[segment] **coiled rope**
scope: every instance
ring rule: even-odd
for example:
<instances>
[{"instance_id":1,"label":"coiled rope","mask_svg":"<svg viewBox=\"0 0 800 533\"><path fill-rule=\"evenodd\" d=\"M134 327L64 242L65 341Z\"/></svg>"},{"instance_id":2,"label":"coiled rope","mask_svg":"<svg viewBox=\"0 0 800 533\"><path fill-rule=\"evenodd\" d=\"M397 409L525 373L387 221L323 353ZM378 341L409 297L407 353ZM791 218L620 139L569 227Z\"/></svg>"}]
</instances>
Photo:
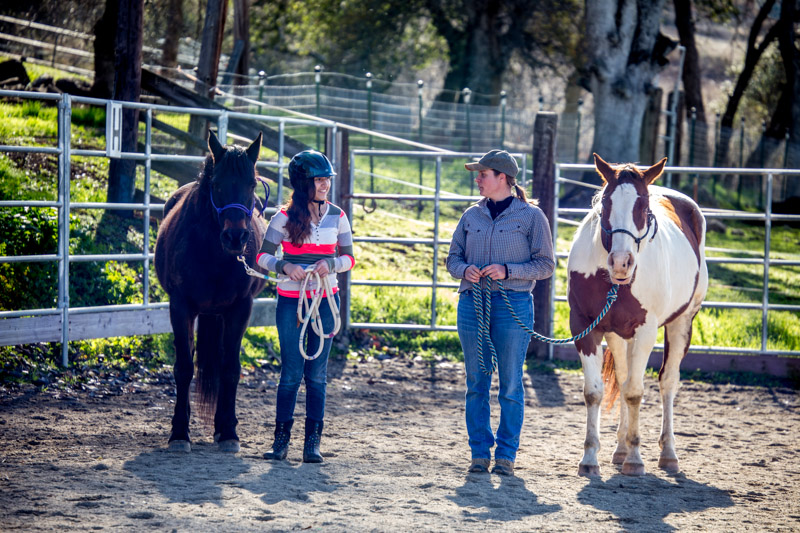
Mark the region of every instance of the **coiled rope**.
<instances>
[{"instance_id":1,"label":"coiled rope","mask_svg":"<svg viewBox=\"0 0 800 533\"><path fill-rule=\"evenodd\" d=\"M490 335L491 301L491 291L490 286L493 279L487 275L488 282L483 286L479 283L473 283L473 289L472 296L478 322L478 360L481 371L488 376L497 369L497 354ZM599 323L607 313L616 299L619 285L613 284L606 297L606 304L596 319L581 333L572 337L564 339L555 339L544 336L532 330L519 319L510 302L502 281L496 280L500 293L512 317L523 330L534 338L545 343L560 345L580 340L591 332ZM491 367L487 369L484 359L483 348L484 341L488 345L491 355Z\"/></svg>"},{"instance_id":2,"label":"coiled rope","mask_svg":"<svg viewBox=\"0 0 800 533\"><path fill-rule=\"evenodd\" d=\"M314 360L321 354L325 339L334 337L339 331L341 327L341 320L339 308L336 302L328 276L321 276L314 271L315 265L309 265L305 270L306 274L303 280L298 300L297 313L298 320L302 325L299 340L299 349L302 356L307 360ZM325 334L319 309L323 296L326 297L334 319L334 328L332 332ZM321 339L316 353L312 356L308 356L303 345L305 335L309 322L312 326L312 329ZM288 280L288 278L272 278L255 270L249 266L243 256L238 256L238 260L243 263L245 271L248 275L279 283ZM307 291L308 282L313 279L315 283L315 289ZM312 293L310 302L307 292Z\"/></svg>"},{"instance_id":3,"label":"coiled rope","mask_svg":"<svg viewBox=\"0 0 800 533\"><path fill-rule=\"evenodd\" d=\"M309 265L305 270L306 274L301 286L297 309L297 317L302 326L299 338L299 349L302 356L307 360L315 360L321 353L326 339L334 337L339 331L341 326L341 319L338 306L336 302L328 276L321 276L314 271L315 265ZM316 353L312 356L307 355L303 346L305 333L310 322L312 329L318 336L320 340ZM325 333L319 308L324 296L326 298L334 319L334 327L331 333ZM315 280L315 289L307 291L306 287L311 279ZM310 303L307 292L311 293Z\"/></svg>"}]
</instances>

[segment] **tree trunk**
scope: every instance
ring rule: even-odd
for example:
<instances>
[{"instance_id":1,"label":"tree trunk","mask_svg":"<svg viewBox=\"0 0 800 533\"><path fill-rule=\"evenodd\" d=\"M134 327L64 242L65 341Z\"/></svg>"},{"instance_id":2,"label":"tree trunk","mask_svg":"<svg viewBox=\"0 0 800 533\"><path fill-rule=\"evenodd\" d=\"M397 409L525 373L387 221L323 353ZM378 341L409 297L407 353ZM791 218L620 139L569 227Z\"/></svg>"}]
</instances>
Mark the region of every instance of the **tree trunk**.
<instances>
[{"instance_id":1,"label":"tree trunk","mask_svg":"<svg viewBox=\"0 0 800 533\"><path fill-rule=\"evenodd\" d=\"M250 0L234 0L234 42L240 41L244 43L244 46L240 60L235 67L234 73L240 76L233 80L235 85L240 85L247 84L246 77L249 73L249 57L250 53L249 30L249 4Z\"/></svg>"},{"instance_id":2,"label":"tree trunk","mask_svg":"<svg viewBox=\"0 0 800 533\"><path fill-rule=\"evenodd\" d=\"M779 127L770 128L770 133L778 137L783 133L780 129L788 130L792 141L796 144L800 141L800 96L798 92L800 88L800 50L796 44L798 25L800 21L798 14L798 6L794 0L782 0L781 21L783 25L779 38L780 49L786 76L786 82L785 93L790 100L787 124ZM797 150L790 150L787 168L800 168L800 155Z\"/></svg>"},{"instance_id":3,"label":"tree trunk","mask_svg":"<svg viewBox=\"0 0 800 533\"><path fill-rule=\"evenodd\" d=\"M164 42L162 49L162 65L166 67L173 68L178 65L179 40L183 32L183 0L168 0L167 5L167 13L166 30Z\"/></svg>"},{"instance_id":4,"label":"tree trunk","mask_svg":"<svg viewBox=\"0 0 800 533\"><path fill-rule=\"evenodd\" d=\"M609 161L621 162L636 161L639 155L639 143L643 117L648 99L648 90L653 84L653 79L660 66L660 59L656 46L659 41L659 21L663 0L617 0L586 0L586 18L589 83L594 98L595 128L593 151Z\"/></svg>"},{"instance_id":5,"label":"tree trunk","mask_svg":"<svg viewBox=\"0 0 800 533\"><path fill-rule=\"evenodd\" d=\"M115 78L113 99L138 103L141 90L141 78L144 0L119 0L119 11L115 52ZM111 159L109 166L108 202L121 203L132 202L134 196L136 176L136 162L132 160ZM124 109L122 113L123 131L121 148L123 152L137 152L138 110Z\"/></svg>"},{"instance_id":6,"label":"tree trunk","mask_svg":"<svg viewBox=\"0 0 800 533\"><path fill-rule=\"evenodd\" d=\"M753 75L755 68L763 53L771 42L778 36L778 24L773 25L765 35L760 44L756 45L756 41L761 32L763 23L774 5L775 0L766 0L755 19L749 35L744 67L738 78L733 92L728 102L720 123L720 130L717 164L724 166L729 164L727 160L730 147L730 143L733 133L733 124L735 116L738 110L738 106Z\"/></svg>"},{"instance_id":7,"label":"tree trunk","mask_svg":"<svg viewBox=\"0 0 800 533\"><path fill-rule=\"evenodd\" d=\"M501 11L502 3L492 0L479 0L464 3L460 18L456 21L446 13L441 1L431 0L428 5L435 27L448 43L450 61L448 67L443 89L449 91L456 91L456 97L443 94L438 95L437 100L461 102L462 96L460 92L467 87L473 92L471 104L496 104L490 97L499 95L502 88L502 77L506 69L512 50L515 45L513 32L518 31L524 17L517 17L505 32L500 29L509 25L504 23L510 15Z\"/></svg>"},{"instance_id":8,"label":"tree trunk","mask_svg":"<svg viewBox=\"0 0 800 533\"><path fill-rule=\"evenodd\" d=\"M695 41L695 28L691 0L674 0L676 26L679 34L680 42L685 48L684 68L682 78L685 95L685 103L689 118L691 118L691 108L695 108L697 122L706 122L701 86L702 74L699 62L699 56Z\"/></svg>"},{"instance_id":9,"label":"tree trunk","mask_svg":"<svg viewBox=\"0 0 800 533\"><path fill-rule=\"evenodd\" d=\"M748 158L746 167L757 167L762 166L762 161L768 161L773 152L779 147L785 136L787 130L791 131L794 126L796 136L800 114L800 99L796 93L796 88L800 86L798 82L798 66L800 62L800 52L794 44L795 27L794 22L797 13L795 0L782 0L781 11L776 37L779 43L779 47L786 80L781 93L778 103L772 113L770 121L755 150Z\"/></svg>"},{"instance_id":10,"label":"tree trunk","mask_svg":"<svg viewBox=\"0 0 800 533\"><path fill-rule=\"evenodd\" d=\"M95 74L92 93L95 97L105 99L111 98L114 88L115 58L115 52L119 4L117 0L106 0L106 6L103 14L94 25L93 32L95 36L93 45L94 51L94 68Z\"/></svg>"},{"instance_id":11,"label":"tree trunk","mask_svg":"<svg viewBox=\"0 0 800 533\"><path fill-rule=\"evenodd\" d=\"M204 97L213 99L218 73L227 4L227 0L208 0L200 53L195 91ZM189 132L196 137L206 138L207 122L205 118L192 115L190 119ZM226 139L220 139L221 143L226 144Z\"/></svg>"}]
</instances>

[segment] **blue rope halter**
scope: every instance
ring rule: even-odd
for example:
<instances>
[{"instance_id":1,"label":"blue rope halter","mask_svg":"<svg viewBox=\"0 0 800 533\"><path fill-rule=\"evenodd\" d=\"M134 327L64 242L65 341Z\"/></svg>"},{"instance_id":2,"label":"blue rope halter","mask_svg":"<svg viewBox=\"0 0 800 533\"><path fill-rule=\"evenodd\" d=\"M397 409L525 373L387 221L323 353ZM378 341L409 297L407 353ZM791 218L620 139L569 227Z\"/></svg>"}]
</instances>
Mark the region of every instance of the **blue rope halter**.
<instances>
[{"instance_id":1,"label":"blue rope halter","mask_svg":"<svg viewBox=\"0 0 800 533\"><path fill-rule=\"evenodd\" d=\"M218 218L221 217L223 211L232 208L241 210L246 214L247 218L251 218L256 205L257 195L254 194L252 207L248 209L245 205L238 203L227 204L220 208L215 204L213 197L213 188L209 188L209 194L212 206L217 213ZM266 196L265 201L262 205L262 212L264 207L266 207L270 194L270 189L266 181L260 178L257 178L264 188Z\"/></svg>"},{"instance_id":2,"label":"blue rope halter","mask_svg":"<svg viewBox=\"0 0 800 533\"><path fill-rule=\"evenodd\" d=\"M492 278L487 276L488 282L482 287L480 283L473 283L473 301L478 322L478 360L481 371L488 376L497 369L497 353L490 336L491 298L491 291L490 287ZM546 337L532 330L519 319L510 302L502 281L496 280L500 293L511 315L522 329L534 338L545 343L560 345L567 344L581 339L590 333L599 323L607 313L617 298L618 284L613 284L606 297L606 304L596 319L581 333L572 337L564 339L557 339ZM484 340L489 347L491 355L491 367L487 369L484 359L483 348Z\"/></svg>"}]
</instances>

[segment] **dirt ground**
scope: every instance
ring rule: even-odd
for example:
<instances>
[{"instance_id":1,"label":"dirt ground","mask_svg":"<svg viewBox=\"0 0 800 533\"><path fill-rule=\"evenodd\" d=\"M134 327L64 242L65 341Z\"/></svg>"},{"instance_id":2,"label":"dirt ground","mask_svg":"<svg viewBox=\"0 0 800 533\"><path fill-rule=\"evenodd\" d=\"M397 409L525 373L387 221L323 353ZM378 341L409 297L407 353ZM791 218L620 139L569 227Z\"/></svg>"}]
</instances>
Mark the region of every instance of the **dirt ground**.
<instances>
[{"instance_id":1,"label":"dirt ground","mask_svg":"<svg viewBox=\"0 0 800 533\"><path fill-rule=\"evenodd\" d=\"M576 475L583 448L585 416L581 374L540 371L528 373L525 421L514 479L488 474L466 474L469 458L463 408L464 376L461 365L393 359L381 362L331 362L323 465L302 464L303 388L298 405L298 423L287 462L275 463L261 459L271 444L277 375L263 369L244 377L237 402L243 451L235 455L218 453L207 430L193 419L194 449L190 455L165 451L174 397L169 382L127 384L121 394L111 396L93 391L70 393L25 388L0 394L0 530L244 531L275 530L384 531L623 531L800 531L800 398L795 390L684 382L676 403L675 426L682 472L672 477L657 469L660 408L656 382L648 378L642 418L642 453L648 472L643 478L624 477L610 461L615 435L611 416L603 417L601 479L587 479Z\"/></svg>"}]
</instances>

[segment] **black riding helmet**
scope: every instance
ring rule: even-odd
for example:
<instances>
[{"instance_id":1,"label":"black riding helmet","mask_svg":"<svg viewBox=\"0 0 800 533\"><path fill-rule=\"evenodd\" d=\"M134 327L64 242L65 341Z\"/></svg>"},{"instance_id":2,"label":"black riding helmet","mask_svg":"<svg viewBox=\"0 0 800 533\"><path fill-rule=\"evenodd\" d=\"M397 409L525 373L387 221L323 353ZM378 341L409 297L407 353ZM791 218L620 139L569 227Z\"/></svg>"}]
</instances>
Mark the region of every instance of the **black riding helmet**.
<instances>
[{"instance_id":1,"label":"black riding helmet","mask_svg":"<svg viewBox=\"0 0 800 533\"><path fill-rule=\"evenodd\" d=\"M306 180L312 180L318 177L327 177L336 175L331 163L325 155L315 150L305 150L295 155L291 160L288 167L290 180L291 185L295 191L305 191L309 184Z\"/></svg>"}]
</instances>

